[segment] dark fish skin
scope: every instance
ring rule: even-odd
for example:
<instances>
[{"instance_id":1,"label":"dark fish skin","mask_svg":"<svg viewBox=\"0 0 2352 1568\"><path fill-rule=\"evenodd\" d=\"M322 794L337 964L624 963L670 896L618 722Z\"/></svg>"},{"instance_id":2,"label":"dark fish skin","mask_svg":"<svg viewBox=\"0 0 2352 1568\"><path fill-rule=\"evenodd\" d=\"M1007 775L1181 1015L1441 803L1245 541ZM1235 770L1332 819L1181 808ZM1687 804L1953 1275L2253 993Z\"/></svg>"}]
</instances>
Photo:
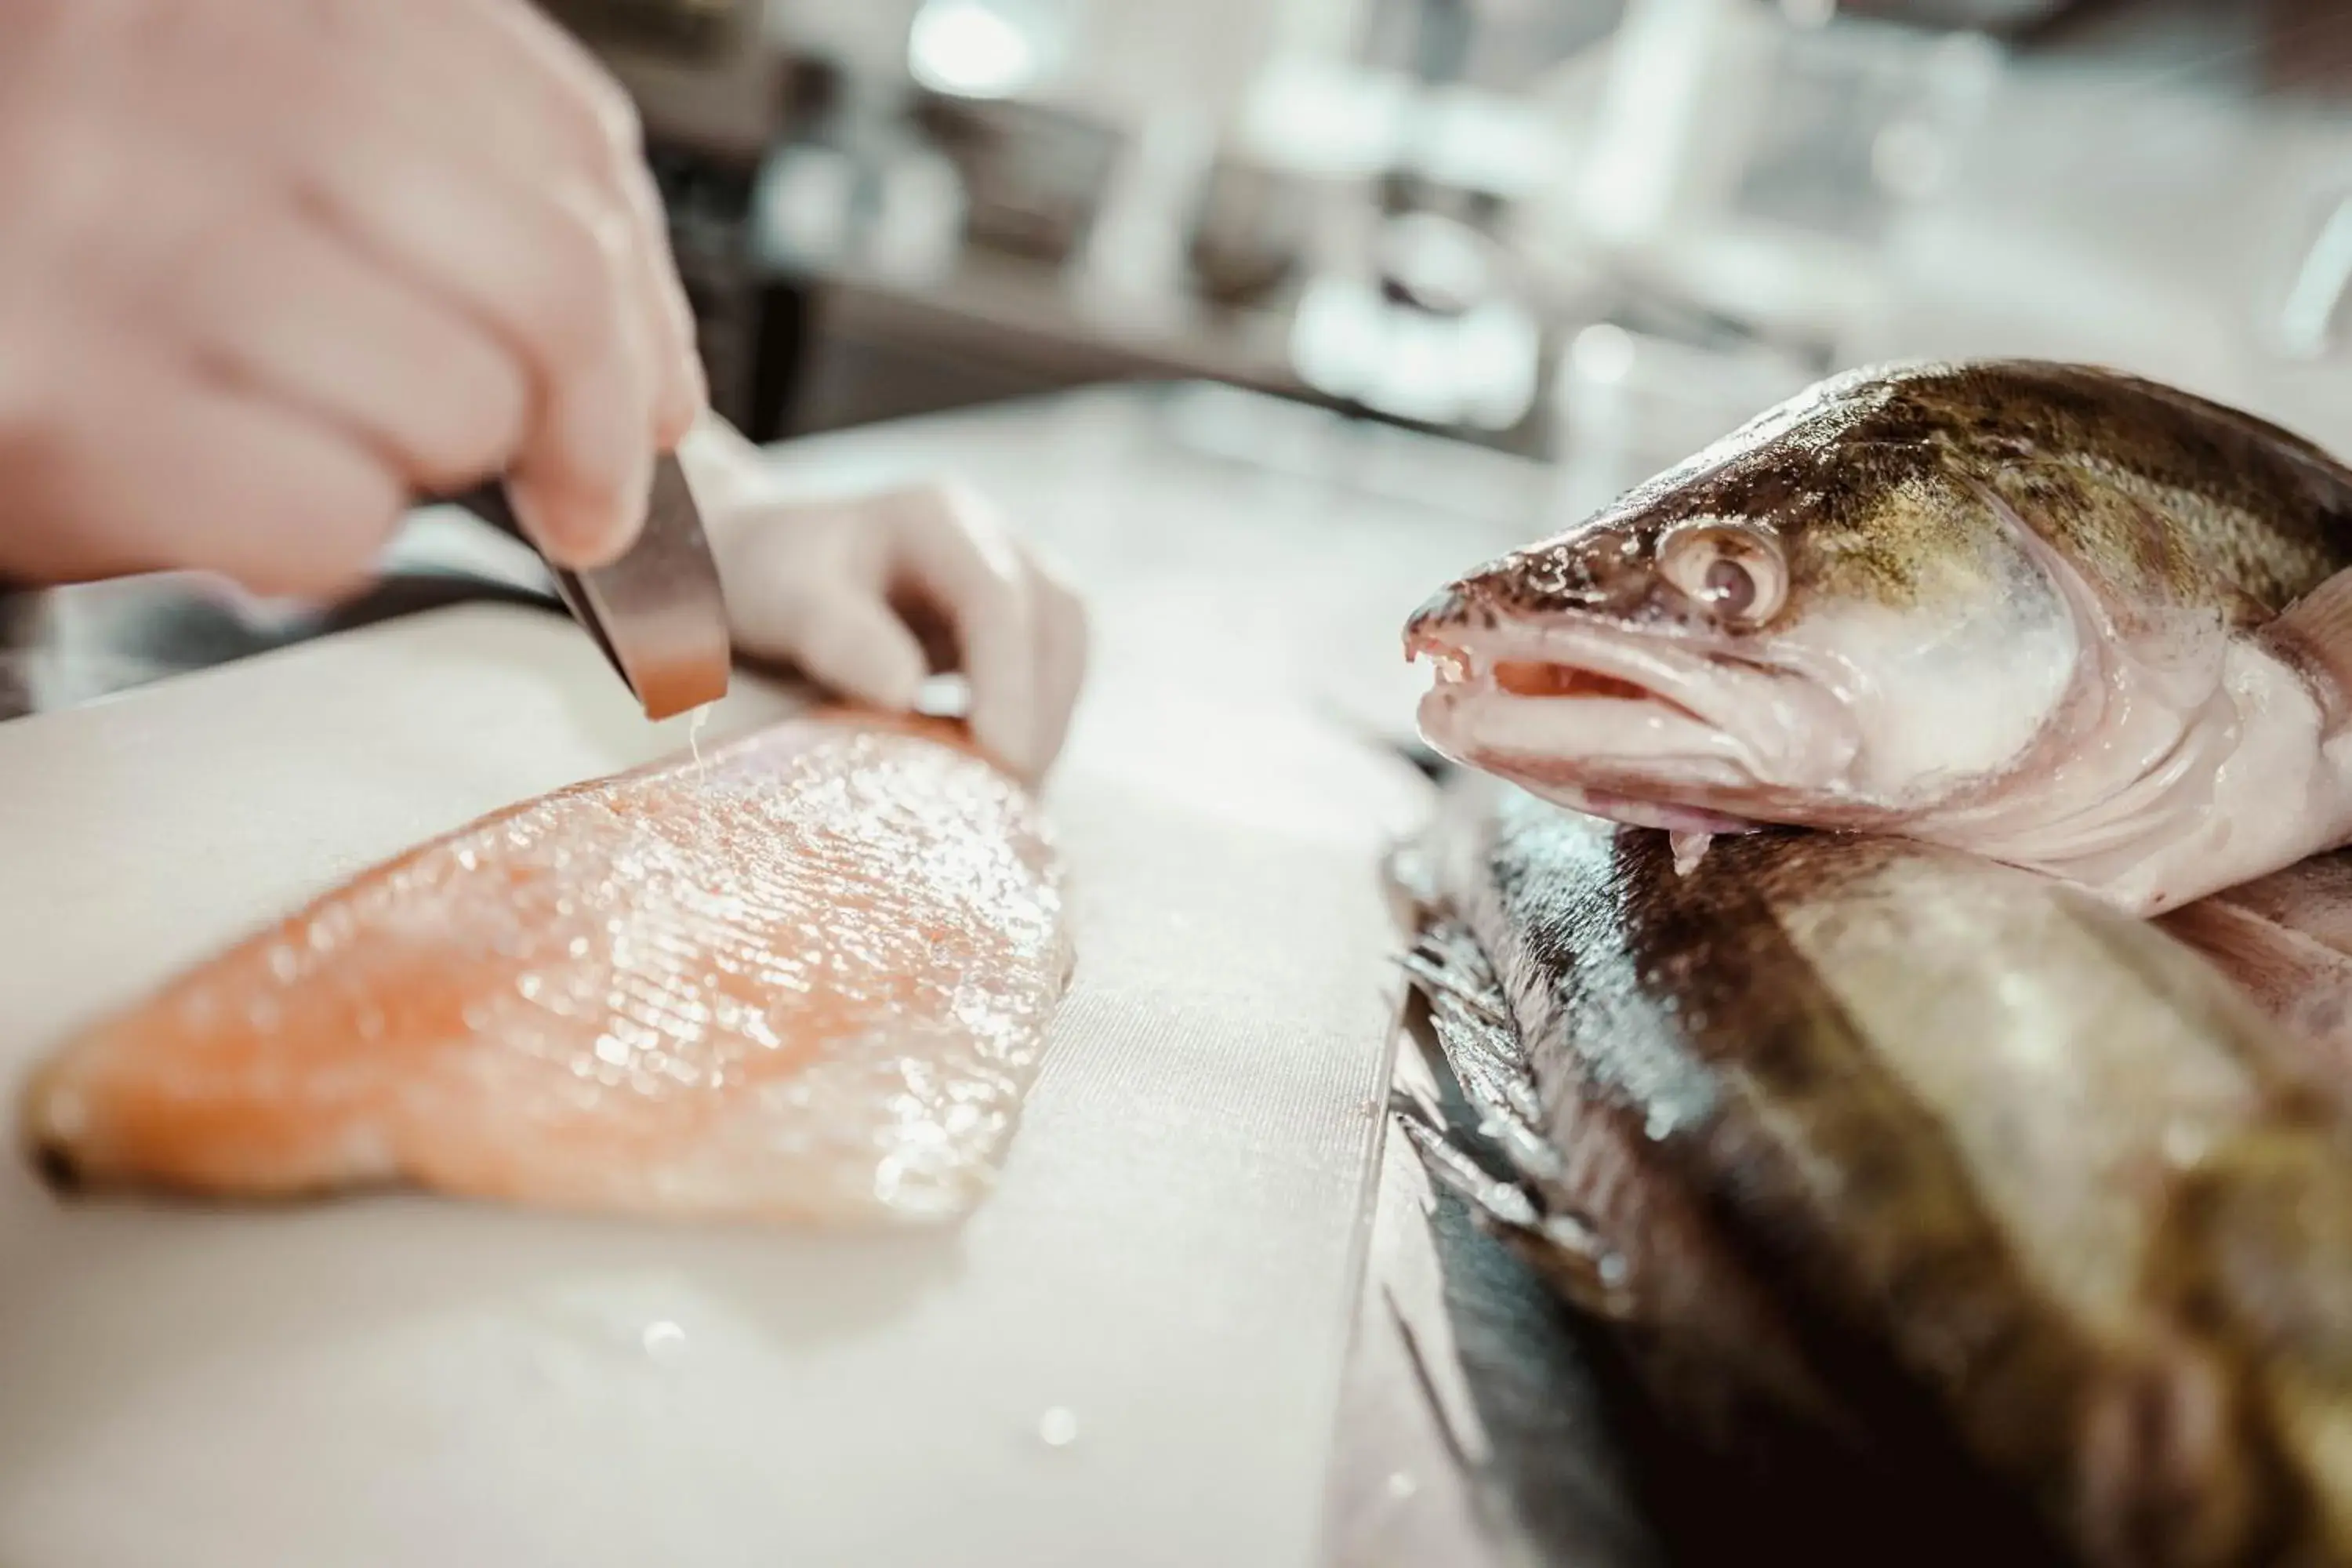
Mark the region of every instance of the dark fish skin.
<instances>
[{"instance_id":1,"label":"dark fish skin","mask_svg":"<svg viewBox=\"0 0 2352 1568\"><path fill-rule=\"evenodd\" d=\"M1649 539L1681 522L1717 517L1769 517L1795 554L1795 573L1807 595L1902 605L1935 593L1941 563L1966 557L1988 493L2000 498L2125 605L2155 602L2218 611L2233 629L2258 628L2352 561L2352 470L2312 443L2261 419L2172 387L2099 367L2039 361L2007 360L1880 366L1848 374L1625 494L1576 532L1622 525ZM1424 605L1415 622L1588 610L1609 602L1580 548L1536 545L1512 569L1482 568Z\"/></svg>"},{"instance_id":2,"label":"dark fish skin","mask_svg":"<svg viewBox=\"0 0 2352 1568\"><path fill-rule=\"evenodd\" d=\"M1569 1297L1621 1326L1658 1396L1720 1442L1737 1444L1755 1409L1853 1448L1886 1475L1948 1474L1996 1536L2050 1543L2106 1568L2352 1562L2352 1466L2341 1447L2352 1417L2352 1159L2335 1115L2280 1065L2292 1052L2217 973L2164 934L2043 879L1913 843L1811 834L1767 834L1720 843L1692 876L1676 877L1660 835L1618 831L1475 777L1454 789L1423 855L1438 934L1424 961L1438 995L1455 994L1445 1049L1499 1133L1479 1154L1510 1167L1482 1198ZM1517 1047L1516 1089L1475 1024L1480 985L1494 986ZM1432 1166L1477 1200L1481 1181L1439 1152Z\"/></svg>"}]
</instances>

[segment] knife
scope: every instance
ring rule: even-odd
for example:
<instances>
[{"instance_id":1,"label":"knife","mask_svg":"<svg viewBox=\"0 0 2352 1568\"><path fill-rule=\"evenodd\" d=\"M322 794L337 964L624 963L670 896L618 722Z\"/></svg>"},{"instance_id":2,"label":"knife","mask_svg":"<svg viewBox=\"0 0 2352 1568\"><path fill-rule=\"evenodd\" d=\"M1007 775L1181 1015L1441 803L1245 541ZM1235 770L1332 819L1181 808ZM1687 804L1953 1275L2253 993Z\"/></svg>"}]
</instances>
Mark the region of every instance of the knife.
<instances>
[{"instance_id":1,"label":"knife","mask_svg":"<svg viewBox=\"0 0 2352 1568\"><path fill-rule=\"evenodd\" d=\"M725 604L718 573L694 497L675 454L663 454L656 461L645 527L626 553L607 565L578 574L547 563L560 596L652 721L666 719L719 700L728 691L732 655ZM446 500L538 550L513 510L502 479Z\"/></svg>"}]
</instances>

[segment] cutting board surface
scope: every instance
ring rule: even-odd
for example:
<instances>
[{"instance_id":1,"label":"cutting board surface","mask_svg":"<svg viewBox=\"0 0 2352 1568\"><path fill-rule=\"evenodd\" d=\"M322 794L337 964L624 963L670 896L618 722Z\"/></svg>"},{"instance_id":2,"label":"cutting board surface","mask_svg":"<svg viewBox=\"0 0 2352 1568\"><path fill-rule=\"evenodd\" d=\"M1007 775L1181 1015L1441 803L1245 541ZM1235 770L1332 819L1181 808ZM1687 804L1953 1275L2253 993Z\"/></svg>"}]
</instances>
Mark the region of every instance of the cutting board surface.
<instances>
[{"instance_id":1,"label":"cutting board surface","mask_svg":"<svg viewBox=\"0 0 2352 1568\"><path fill-rule=\"evenodd\" d=\"M136 1203L58 1204L12 1158L0 1170L0 1561L14 1568L400 1568L783 1564L1281 1565L1310 1562L1395 994L1376 858L1422 807L1418 779L1272 708L1256 716L1163 686L1125 701L1116 674L1097 682L1047 800L1071 866L1078 973L998 1194L958 1231L840 1237L567 1218L404 1195L247 1213ZM575 627L526 609L472 606L376 627L0 728L0 1059L12 1088L61 1034L372 862L509 801L685 748L685 721L646 727ZM706 741L790 710L782 692L741 679Z\"/></svg>"}]
</instances>

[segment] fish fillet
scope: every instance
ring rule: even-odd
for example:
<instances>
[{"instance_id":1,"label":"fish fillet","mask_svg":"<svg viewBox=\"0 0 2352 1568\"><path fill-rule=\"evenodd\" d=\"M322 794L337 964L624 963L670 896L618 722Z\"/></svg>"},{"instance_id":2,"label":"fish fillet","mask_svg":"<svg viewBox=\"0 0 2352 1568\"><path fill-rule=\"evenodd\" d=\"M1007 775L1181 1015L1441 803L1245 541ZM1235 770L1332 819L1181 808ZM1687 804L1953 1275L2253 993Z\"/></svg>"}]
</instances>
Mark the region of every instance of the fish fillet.
<instances>
[{"instance_id":1,"label":"fish fillet","mask_svg":"<svg viewBox=\"0 0 2352 1568\"><path fill-rule=\"evenodd\" d=\"M45 1170L62 1182L261 1198L395 1184L563 1209L813 1222L936 1221L966 1212L990 1186L1071 967L1056 858L1033 801L945 726L831 711L782 723L708 753L576 786L499 812L373 869L68 1043L28 1086L24 1121Z\"/></svg>"}]
</instances>

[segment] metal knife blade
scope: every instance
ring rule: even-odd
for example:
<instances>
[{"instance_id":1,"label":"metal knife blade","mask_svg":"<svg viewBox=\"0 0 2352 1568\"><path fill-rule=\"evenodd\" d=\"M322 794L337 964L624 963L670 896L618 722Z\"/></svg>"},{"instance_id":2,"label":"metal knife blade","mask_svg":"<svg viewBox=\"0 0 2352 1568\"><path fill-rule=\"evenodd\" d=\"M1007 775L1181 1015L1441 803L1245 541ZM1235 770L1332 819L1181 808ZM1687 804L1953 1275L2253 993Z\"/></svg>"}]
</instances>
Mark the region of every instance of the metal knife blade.
<instances>
[{"instance_id":1,"label":"metal knife blade","mask_svg":"<svg viewBox=\"0 0 2352 1568\"><path fill-rule=\"evenodd\" d=\"M579 574L548 563L558 593L653 721L670 717L722 698L728 690L732 654L723 591L691 489L675 455L664 453L656 463L644 530L626 553L610 564ZM526 542L531 542L512 509L503 481L493 481L449 500Z\"/></svg>"}]
</instances>

